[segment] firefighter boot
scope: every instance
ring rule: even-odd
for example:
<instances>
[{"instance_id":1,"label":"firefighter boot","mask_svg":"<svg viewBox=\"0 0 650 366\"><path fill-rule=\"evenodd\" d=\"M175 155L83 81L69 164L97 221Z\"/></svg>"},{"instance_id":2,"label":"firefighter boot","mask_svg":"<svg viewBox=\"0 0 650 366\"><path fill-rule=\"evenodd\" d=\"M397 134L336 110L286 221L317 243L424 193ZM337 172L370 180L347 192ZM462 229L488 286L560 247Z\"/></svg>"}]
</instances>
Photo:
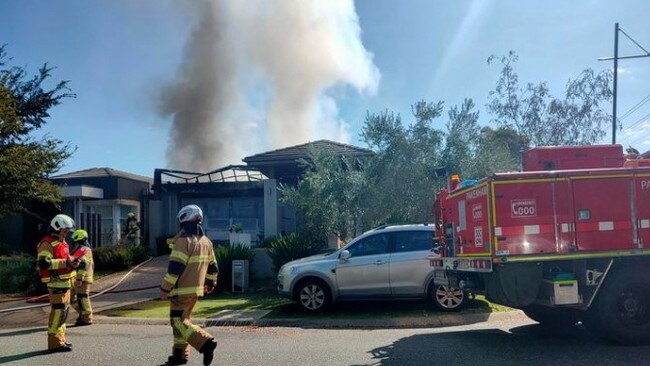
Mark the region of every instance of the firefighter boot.
<instances>
[{"instance_id":1,"label":"firefighter boot","mask_svg":"<svg viewBox=\"0 0 650 366\"><path fill-rule=\"evenodd\" d=\"M174 348L171 356L169 356L165 365L168 366L183 365L187 364L188 360L185 353L183 349Z\"/></svg>"},{"instance_id":2,"label":"firefighter boot","mask_svg":"<svg viewBox=\"0 0 650 366\"><path fill-rule=\"evenodd\" d=\"M72 345L70 344L64 344L64 345L54 348L48 349L48 353L68 352L72 351Z\"/></svg>"},{"instance_id":3,"label":"firefighter boot","mask_svg":"<svg viewBox=\"0 0 650 366\"><path fill-rule=\"evenodd\" d=\"M204 343L199 352L203 354L203 365L207 366L211 364L212 361L214 356L214 352L217 346L217 342L213 338Z\"/></svg>"}]
</instances>

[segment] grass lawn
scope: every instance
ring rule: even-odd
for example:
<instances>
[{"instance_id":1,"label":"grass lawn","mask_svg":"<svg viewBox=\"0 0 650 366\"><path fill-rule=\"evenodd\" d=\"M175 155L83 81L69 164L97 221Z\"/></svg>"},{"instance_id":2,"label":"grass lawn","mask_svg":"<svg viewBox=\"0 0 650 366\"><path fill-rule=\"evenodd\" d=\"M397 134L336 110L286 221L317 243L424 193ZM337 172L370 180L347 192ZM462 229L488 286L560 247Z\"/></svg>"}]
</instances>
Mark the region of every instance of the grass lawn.
<instances>
[{"instance_id":1,"label":"grass lawn","mask_svg":"<svg viewBox=\"0 0 650 366\"><path fill-rule=\"evenodd\" d=\"M347 319L370 318L421 317L428 317L439 316L447 313L436 310L434 306L423 300L415 301L382 301L348 302L338 303L325 312L312 314L301 311L296 304L280 297L277 293L271 292L252 294L219 294L199 300L193 312L193 318L206 318L222 310L263 309L273 310L266 318L316 318ZM153 300L150 301L105 311L100 315L126 317L167 318L169 313L169 301ZM484 297L479 295L475 300L470 301L462 313L487 313L508 311L513 309L488 302Z\"/></svg>"},{"instance_id":2,"label":"grass lawn","mask_svg":"<svg viewBox=\"0 0 650 366\"><path fill-rule=\"evenodd\" d=\"M271 309L275 307L288 304L289 301L280 297L277 293L271 292L266 293L246 294L218 294L200 299L196 305L192 313L194 318L205 318L223 310L236 310L249 309L253 310L262 309ZM169 301L157 300L144 302L101 312L101 315L125 317L169 318Z\"/></svg>"}]
</instances>

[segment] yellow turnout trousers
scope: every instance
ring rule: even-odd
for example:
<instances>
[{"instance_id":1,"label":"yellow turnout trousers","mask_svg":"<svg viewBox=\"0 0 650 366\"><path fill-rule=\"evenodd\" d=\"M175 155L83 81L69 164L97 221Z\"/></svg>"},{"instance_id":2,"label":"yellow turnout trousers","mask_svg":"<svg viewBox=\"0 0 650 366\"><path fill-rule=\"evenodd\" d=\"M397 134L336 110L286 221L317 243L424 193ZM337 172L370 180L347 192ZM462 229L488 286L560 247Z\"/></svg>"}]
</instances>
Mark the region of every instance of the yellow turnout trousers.
<instances>
[{"instance_id":1,"label":"yellow turnout trousers","mask_svg":"<svg viewBox=\"0 0 650 366\"><path fill-rule=\"evenodd\" d=\"M191 323L191 313L198 299L198 295L182 295L170 298L170 322L173 329L174 341L173 346L172 355L182 355L186 360L189 356L189 345L199 351L207 341L213 338L210 334L198 326Z\"/></svg>"},{"instance_id":2,"label":"yellow turnout trousers","mask_svg":"<svg viewBox=\"0 0 650 366\"><path fill-rule=\"evenodd\" d=\"M63 346L66 344L65 334L66 327L65 323L69 309L70 299L70 289L60 288L48 288L51 307L48 324L48 349L52 349Z\"/></svg>"},{"instance_id":3,"label":"yellow turnout trousers","mask_svg":"<svg viewBox=\"0 0 650 366\"><path fill-rule=\"evenodd\" d=\"M82 285L73 287L72 301L71 305L79 315L78 320L84 323L92 323L93 319L93 315L92 308L89 296L90 294L90 288L91 284L86 282L82 282Z\"/></svg>"}]
</instances>

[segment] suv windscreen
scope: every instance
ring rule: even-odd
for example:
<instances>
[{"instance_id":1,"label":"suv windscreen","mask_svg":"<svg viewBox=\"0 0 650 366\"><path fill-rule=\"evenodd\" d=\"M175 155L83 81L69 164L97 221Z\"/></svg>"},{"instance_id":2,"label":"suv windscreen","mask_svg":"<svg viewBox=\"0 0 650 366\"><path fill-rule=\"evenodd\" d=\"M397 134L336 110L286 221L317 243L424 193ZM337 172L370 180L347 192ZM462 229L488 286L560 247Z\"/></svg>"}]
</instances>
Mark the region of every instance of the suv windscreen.
<instances>
[{"instance_id":1,"label":"suv windscreen","mask_svg":"<svg viewBox=\"0 0 650 366\"><path fill-rule=\"evenodd\" d=\"M369 255L383 254L388 253L389 249L389 236L386 234L377 234L365 238L352 245L347 249L350 253L352 257L364 256Z\"/></svg>"},{"instance_id":2,"label":"suv windscreen","mask_svg":"<svg viewBox=\"0 0 650 366\"><path fill-rule=\"evenodd\" d=\"M395 243L395 252L403 252L418 251L431 250L434 245L434 233L431 231L402 231L396 232Z\"/></svg>"}]
</instances>

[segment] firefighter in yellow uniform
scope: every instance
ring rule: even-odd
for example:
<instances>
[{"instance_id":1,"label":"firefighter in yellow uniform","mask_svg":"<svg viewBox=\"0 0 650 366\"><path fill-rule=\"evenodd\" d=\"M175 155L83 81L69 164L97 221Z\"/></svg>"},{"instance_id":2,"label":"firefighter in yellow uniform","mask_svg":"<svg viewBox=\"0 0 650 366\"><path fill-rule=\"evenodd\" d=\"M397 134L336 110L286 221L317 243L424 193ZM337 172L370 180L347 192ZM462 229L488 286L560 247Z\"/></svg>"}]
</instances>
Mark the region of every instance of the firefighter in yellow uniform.
<instances>
[{"instance_id":1,"label":"firefighter in yellow uniform","mask_svg":"<svg viewBox=\"0 0 650 366\"><path fill-rule=\"evenodd\" d=\"M76 270L77 274L75 284L72 295L72 306L79 315L74 326L82 326L91 325L93 321L93 313L89 295L91 286L93 282L94 272L94 265L92 251L89 245L88 238L88 233L84 229L79 229L74 231L71 237L75 245L72 252L83 251L84 255L80 257L80 263Z\"/></svg>"},{"instance_id":2,"label":"firefighter in yellow uniform","mask_svg":"<svg viewBox=\"0 0 650 366\"><path fill-rule=\"evenodd\" d=\"M192 310L198 299L206 293L212 292L216 285L218 270L212 243L204 234L201 224L203 217L202 210L196 205L189 205L182 208L177 216L180 222L181 229L179 233L174 239L167 272L163 279L160 294L161 300L170 299L170 319L173 330L174 338L172 354L167 361L167 365L182 365L188 363L189 351L189 345L203 354L203 365L211 365L217 343L212 336L198 326L192 324L190 319Z\"/></svg>"},{"instance_id":3,"label":"firefighter in yellow uniform","mask_svg":"<svg viewBox=\"0 0 650 366\"><path fill-rule=\"evenodd\" d=\"M39 242L37 249L37 264L40 271L41 281L47 285L51 307L48 325L48 352L67 352L72 350L72 345L66 342L65 333L66 328L65 321L67 317L71 294L70 290L75 273L74 269L79 263L70 256L68 245L65 240L68 233L74 226L74 221L67 215L59 214L52 219L50 225L50 233Z\"/></svg>"}]
</instances>

